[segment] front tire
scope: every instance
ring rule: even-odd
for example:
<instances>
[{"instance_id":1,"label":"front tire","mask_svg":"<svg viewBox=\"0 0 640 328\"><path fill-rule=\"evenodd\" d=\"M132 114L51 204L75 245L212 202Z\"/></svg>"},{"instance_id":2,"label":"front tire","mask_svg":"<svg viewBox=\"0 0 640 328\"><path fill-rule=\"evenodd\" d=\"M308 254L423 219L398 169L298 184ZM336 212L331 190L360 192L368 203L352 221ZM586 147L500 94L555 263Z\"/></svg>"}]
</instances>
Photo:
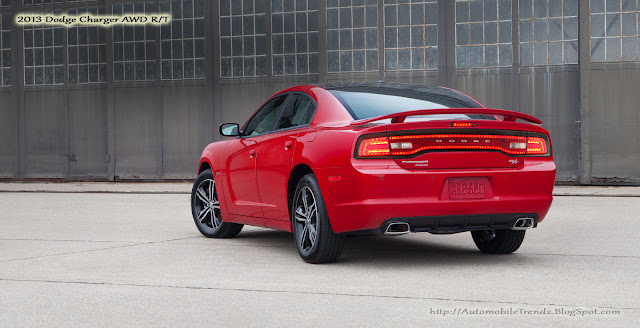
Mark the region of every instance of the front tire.
<instances>
[{"instance_id":1,"label":"front tire","mask_svg":"<svg viewBox=\"0 0 640 328\"><path fill-rule=\"evenodd\" d=\"M194 183L191 195L191 201L192 215L197 228L205 236L209 238L231 238L236 236L243 228L242 224L231 223L222 221L222 214L220 208L220 204L217 195L217 190L213 174L210 168L201 172Z\"/></svg>"},{"instance_id":2,"label":"front tire","mask_svg":"<svg viewBox=\"0 0 640 328\"><path fill-rule=\"evenodd\" d=\"M515 252L521 245L525 236L525 230L484 230L482 231L472 231L471 234L476 245L483 253L492 254L509 254Z\"/></svg>"},{"instance_id":3,"label":"front tire","mask_svg":"<svg viewBox=\"0 0 640 328\"><path fill-rule=\"evenodd\" d=\"M316 264L333 262L339 259L344 247L345 237L344 235L334 233L330 223L326 209L317 180L313 174L307 174L299 182L295 192L290 212L292 222L294 237L300 257L306 262Z\"/></svg>"}]
</instances>

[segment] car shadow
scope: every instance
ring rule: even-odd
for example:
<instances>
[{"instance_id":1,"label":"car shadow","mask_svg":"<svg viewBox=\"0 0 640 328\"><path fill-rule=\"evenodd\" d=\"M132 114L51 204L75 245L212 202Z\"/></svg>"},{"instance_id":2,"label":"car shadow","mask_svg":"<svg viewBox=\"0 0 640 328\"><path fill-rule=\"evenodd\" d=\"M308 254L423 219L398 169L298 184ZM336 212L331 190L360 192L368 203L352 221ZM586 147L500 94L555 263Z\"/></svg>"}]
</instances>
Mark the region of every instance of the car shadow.
<instances>
[{"instance_id":1,"label":"car shadow","mask_svg":"<svg viewBox=\"0 0 640 328\"><path fill-rule=\"evenodd\" d=\"M388 236L378 235L352 236L347 238L344 250L339 260L331 265L390 267L401 265L421 265L428 266L441 265L464 266L487 265L514 265L542 261L541 257L533 257L523 253L517 253L505 255L493 255L481 253L472 243L458 246L439 242L438 237L426 233L403 236ZM235 238L256 246L273 247L273 252L281 252L288 255L297 254L291 233L275 230L266 230L258 230L244 231ZM424 235L424 237L415 237Z\"/></svg>"}]
</instances>

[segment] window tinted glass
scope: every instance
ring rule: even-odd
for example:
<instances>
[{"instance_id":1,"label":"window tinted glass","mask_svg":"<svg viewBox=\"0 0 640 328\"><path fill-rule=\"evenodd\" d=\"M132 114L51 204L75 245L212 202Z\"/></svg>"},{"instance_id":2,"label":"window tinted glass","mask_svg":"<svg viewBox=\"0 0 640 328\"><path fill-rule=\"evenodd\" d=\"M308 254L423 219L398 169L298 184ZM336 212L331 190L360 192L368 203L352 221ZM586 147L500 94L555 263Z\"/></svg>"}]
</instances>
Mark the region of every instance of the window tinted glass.
<instances>
[{"instance_id":1,"label":"window tinted glass","mask_svg":"<svg viewBox=\"0 0 640 328\"><path fill-rule=\"evenodd\" d=\"M246 125L243 135L247 136L251 136L266 133L270 131L274 123L281 108L284 104L287 97L287 95L283 95L274 98L267 102Z\"/></svg>"},{"instance_id":2,"label":"window tinted glass","mask_svg":"<svg viewBox=\"0 0 640 328\"><path fill-rule=\"evenodd\" d=\"M418 110L429 109L462 108L467 108L478 107L466 100L445 95L395 90L384 90L350 89L348 90L329 90L337 98L356 120L376 117L395 113ZM449 115L437 115L413 117L407 118L407 121L415 121L441 119L466 119L471 118L484 119L482 118L491 119L491 117L480 115L447 114Z\"/></svg>"},{"instance_id":3,"label":"window tinted glass","mask_svg":"<svg viewBox=\"0 0 640 328\"><path fill-rule=\"evenodd\" d=\"M289 102L281 117L277 127L277 129L283 129L296 126L308 124L309 117L308 117L307 113L310 109L314 111L314 106L309 106L313 103L310 98L300 95L294 95Z\"/></svg>"}]
</instances>

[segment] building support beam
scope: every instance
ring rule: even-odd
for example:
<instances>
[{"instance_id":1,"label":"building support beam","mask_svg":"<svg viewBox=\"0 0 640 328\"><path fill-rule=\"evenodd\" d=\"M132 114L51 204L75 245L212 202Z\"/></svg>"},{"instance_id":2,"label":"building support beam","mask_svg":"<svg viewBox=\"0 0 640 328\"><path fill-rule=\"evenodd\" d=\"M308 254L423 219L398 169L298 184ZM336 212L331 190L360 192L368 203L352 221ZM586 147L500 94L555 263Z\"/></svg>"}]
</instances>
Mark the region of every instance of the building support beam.
<instances>
[{"instance_id":1,"label":"building support beam","mask_svg":"<svg viewBox=\"0 0 640 328\"><path fill-rule=\"evenodd\" d=\"M519 38L519 1L512 1L512 54L513 58L512 63L512 82L511 89L512 87L511 97L512 107L509 109L516 111L520 111L520 101L521 97L520 86L520 71Z\"/></svg>"},{"instance_id":2,"label":"building support beam","mask_svg":"<svg viewBox=\"0 0 640 328\"><path fill-rule=\"evenodd\" d=\"M446 0L438 0L438 53L438 84L442 86L451 87L455 86L456 63L455 62L455 2Z\"/></svg>"},{"instance_id":3,"label":"building support beam","mask_svg":"<svg viewBox=\"0 0 640 328\"><path fill-rule=\"evenodd\" d=\"M579 21L579 66L580 120L580 136L581 140L580 159L580 183L586 185L591 184L591 101L590 95L591 89L591 59L590 36L590 14L589 1L580 1L578 17Z\"/></svg>"}]
</instances>

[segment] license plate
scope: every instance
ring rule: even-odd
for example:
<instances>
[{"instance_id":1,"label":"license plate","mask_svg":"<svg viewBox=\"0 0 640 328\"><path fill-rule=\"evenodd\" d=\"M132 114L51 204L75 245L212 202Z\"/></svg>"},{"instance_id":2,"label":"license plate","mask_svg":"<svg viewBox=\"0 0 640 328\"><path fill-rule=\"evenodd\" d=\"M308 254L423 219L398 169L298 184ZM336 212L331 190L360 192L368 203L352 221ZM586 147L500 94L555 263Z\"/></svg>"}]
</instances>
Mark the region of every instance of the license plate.
<instances>
[{"instance_id":1,"label":"license plate","mask_svg":"<svg viewBox=\"0 0 640 328\"><path fill-rule=\"evenodd\" d=\"M486 178L455 178L453 179L449 179L449 193L450 199L481 199L485 198L485 190Z\"/></svg>"}]
</instances>

